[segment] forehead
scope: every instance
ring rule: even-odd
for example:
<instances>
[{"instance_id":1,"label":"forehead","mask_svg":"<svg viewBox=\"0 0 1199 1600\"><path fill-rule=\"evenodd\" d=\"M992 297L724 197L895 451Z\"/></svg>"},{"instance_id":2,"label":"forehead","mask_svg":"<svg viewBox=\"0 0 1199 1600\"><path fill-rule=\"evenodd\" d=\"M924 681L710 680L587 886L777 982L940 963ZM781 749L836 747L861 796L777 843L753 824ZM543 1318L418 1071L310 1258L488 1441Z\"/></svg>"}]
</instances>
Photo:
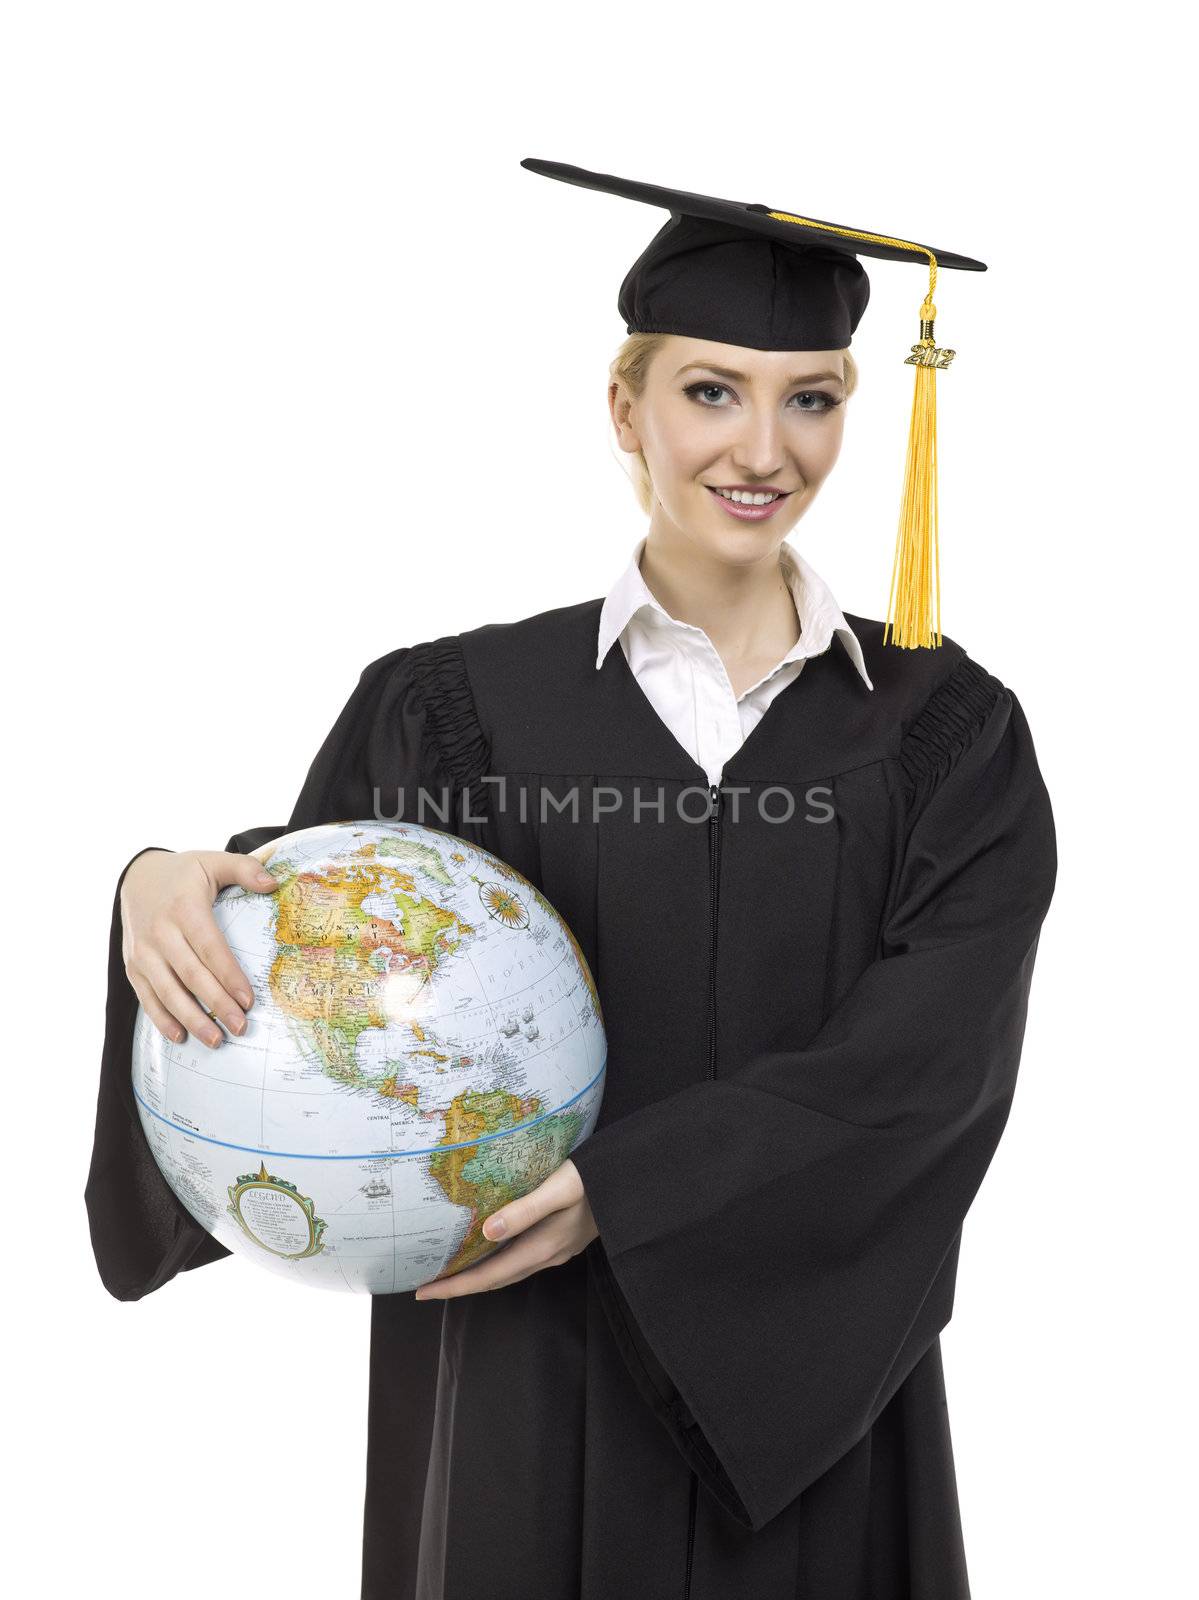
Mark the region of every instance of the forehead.
<instances>
[{"instance_id":1,"label":"forehead","mask_svg":"<svg viewBox=\"0 0 1199 1600\"><path fill-rule=\"evenodd\" d=\"M743 380L780 383L823 373L844 377L844 350L812 351L766 350L698 338L670 335L665 340L655 363L660 376L669 381L685 367L703 367L741 376Z\"/></svg>"}]
</instances>

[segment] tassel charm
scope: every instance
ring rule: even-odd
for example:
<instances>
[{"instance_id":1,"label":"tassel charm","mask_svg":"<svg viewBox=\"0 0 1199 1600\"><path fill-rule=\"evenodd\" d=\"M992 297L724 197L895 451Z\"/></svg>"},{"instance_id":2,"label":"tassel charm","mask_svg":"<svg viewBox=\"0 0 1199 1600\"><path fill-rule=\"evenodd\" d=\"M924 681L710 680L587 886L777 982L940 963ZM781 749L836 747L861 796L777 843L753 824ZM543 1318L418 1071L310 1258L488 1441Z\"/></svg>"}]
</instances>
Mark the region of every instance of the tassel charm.
<instances>
[{"instance_id":1,"label":"tassel charm","mask_svg":"<svg viewBox=\"0 0 1199 1600\"><path fill-rule=\"evenodd\" d=\"M956 351L936 348L934 334L935 306L929 293L921 307L920 338L904 361L916 368L902 500L884 638L903 648L936 648L941 644L936 431L936 369L949 367Z\"/></svg>"},{"instance_id":2,"label":"tassel charm","mask_svg":"<svg viewBox=\"0 0 1199 1600\"><path fill-rule=\"evenodd\" d=\"M943 368L947 368L956 354L955 350L947 348L939 349L935 346L934 331L935 305L926 307L934 314L928 318L920 321L920 341L911 347L912 352L905 360L905 364ZM927 308L922 306L922 312Z\"/></svg>"}]
</instances>

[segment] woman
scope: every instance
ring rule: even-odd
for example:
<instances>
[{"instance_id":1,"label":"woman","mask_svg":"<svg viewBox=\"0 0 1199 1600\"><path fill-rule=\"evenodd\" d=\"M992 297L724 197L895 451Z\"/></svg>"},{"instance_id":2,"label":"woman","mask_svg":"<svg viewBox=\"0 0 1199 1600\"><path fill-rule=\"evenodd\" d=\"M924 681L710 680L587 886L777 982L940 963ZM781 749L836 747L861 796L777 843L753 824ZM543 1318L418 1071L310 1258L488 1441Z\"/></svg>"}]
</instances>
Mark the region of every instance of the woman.
<instances>
[{"instance_id":1,"label":"woman","mask_svg":"<svg viewBox=\"0 0 1199 1600\"><path fill-rule=\"evenodd\" d=\"M938 1339L950 1316L961 1224L998 1142L1012 1099L1036 947L1057 874L1053 816L1020 703L948 637L936 649L896 650L879 621L844 614L818 576L785 542L836 462L855 371L847 346L867 296L857 258L822 235L799 246L753 218L739 230L699 197L673 194L672 218L621 286L629 337L613 365L608 399L619 444L633 459L650 529L607 596L397 649L368 666L318 754L288 823L235 835L224 852L144 852L125 868L113 910L108 1021L88 1204L98 1267L111 1293L132 1300L227 1252L176 1202L150 1157L131 1101L128 1054L138 998L165 1034L239 1032L250 992L210 913L222 884L269 890L247 852L288 830L355 817L422 817L420 791L453 799L449 830L476 841L534 880L579 938L602 997L610 1057L599 1126L537 1190L497 1212L507 1242L479 1264L414 1296L374 1297L363 1575L364 1600L654 1596L829 1600L968 1597ZM550 175L630 194L624 182L561 167Z\"/></svg>"}]
</instances>

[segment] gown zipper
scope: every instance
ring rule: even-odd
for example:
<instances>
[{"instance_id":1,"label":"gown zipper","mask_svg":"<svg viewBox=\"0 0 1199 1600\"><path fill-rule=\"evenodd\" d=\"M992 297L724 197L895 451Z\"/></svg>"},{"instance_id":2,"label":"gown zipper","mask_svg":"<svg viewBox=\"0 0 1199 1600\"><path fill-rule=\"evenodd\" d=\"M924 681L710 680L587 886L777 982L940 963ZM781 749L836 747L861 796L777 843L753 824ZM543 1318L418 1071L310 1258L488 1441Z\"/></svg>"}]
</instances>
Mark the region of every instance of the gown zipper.
<instances>
[{"instance_id":1,"label":"gown zipper","mask_svg":"<svg viewBox=\"0 0 1199 1600\"><path fill-rule=\"evenodd\" d=\"M716 1028L715 1008L716 995L717 929L721 828L722 791L718 785L711 785L709 790L710 802L709 825L710 951L709 986L709 1039L708 1078L715 1078Z\"/></svg>"},{"instance_id":2,"label":"gown zipper","mask_svg":"<svg viewBox=\"0 0 1199 1600\"><path fill-rule=\"evenodd\" d=\"M709 787L710 806L708 824L710 949L708 1011L708 1079L714 1079L716 1066L716 973L722 792L718 784ZM687 1552L683 1600L689 1600L690 1595L698 1489L698 1476L693 1470L691 1474L689 1507Z\"/></svg>"}]
</instances>

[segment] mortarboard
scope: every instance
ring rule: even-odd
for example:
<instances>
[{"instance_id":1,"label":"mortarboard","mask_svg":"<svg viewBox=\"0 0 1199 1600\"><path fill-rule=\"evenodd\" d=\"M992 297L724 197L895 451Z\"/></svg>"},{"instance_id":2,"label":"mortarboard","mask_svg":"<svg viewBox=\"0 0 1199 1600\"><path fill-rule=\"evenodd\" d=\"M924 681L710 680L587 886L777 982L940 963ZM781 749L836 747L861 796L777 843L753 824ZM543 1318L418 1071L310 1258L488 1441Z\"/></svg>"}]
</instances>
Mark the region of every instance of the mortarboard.
<instances>
[{"instance_id":1,"label":"mortarboard","mask_svg":"<svg viewBox=\"0 0 1199 1600\"><path fill-rule=\"evenodd\" d=\"M869 300L869 281L858 256L928 264L929 285L919 312L920 336L904 360L916 369L902 502L885 631L902 648L935 647L941 643L937 512L935 370L949 366L956 352L935 347L933 295L939 267L984 272L983 262L912 241L852 228L762 205L730 201L594 172L562 163L526 157L520 165L541 175L665 208L671 214L627 273L619 290L618 309L628 332L669 333L760 349L817 350L847 348Z\"/></svg>"}]
</instances>

